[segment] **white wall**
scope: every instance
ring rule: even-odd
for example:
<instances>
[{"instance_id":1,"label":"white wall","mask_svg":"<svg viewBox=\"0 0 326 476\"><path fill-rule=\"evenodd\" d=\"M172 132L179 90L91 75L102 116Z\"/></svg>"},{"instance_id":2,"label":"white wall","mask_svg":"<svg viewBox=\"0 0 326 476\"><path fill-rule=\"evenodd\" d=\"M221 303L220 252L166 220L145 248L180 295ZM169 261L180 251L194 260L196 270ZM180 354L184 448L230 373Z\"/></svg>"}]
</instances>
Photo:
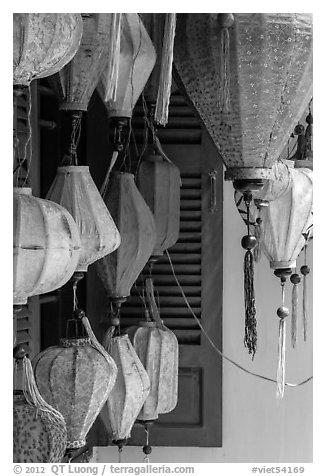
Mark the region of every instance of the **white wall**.
<instances>
[{"instance_id":1,"label":"white wall","mask_svg":"<svg viewBox=\"0 0 326 476\"><path fill-rule=\"evenodd\" d=\"M177 448L155 447L151 456L151 463L177 463L181 462L194 463L239 463L243 462L270 463L301 463L312 462L312 382L297 388L287 388L283 400L276 400L275 395L275 385L247 374L224 361L223 390L223 448ZM233 202L233 188L231 182L225 182L224 193L224 353L248 369L272 378L276 377L278 334L278 318L275 311L280 304L280 290L279 281L273 274L265 257L256 267L255 278L258 328L258 349L253 362L243 345L244 312L243 297L243 261L244 251L241 247L240 241L246 230ZM288 319L286 370L286 381L293 383L299 382L312 375L312 273L308 278L309 316L308 342L303 342L302 331L299 320L299 343L294 351L290 344L290 315ZM112 447L95 449L95 460L99 462L117 462L117 449ZM143 461L142 447L126 447L123 453L123 462L139 463ZM290 307L291 284L286 287L287 303ZM312 245L308 252L308 262L312 268Z\"/></svg>"}]
</instances>

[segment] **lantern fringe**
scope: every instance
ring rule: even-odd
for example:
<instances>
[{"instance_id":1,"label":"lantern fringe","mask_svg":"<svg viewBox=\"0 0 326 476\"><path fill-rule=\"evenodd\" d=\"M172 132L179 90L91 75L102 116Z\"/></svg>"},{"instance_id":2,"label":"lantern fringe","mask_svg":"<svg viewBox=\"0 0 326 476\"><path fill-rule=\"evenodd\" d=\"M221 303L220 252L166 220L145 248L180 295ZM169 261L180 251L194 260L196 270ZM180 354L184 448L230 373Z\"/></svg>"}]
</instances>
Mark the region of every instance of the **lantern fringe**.
<instances>
[{"instance_id":1,"label":"lantern fringe","mask_svg":"<svg viewBox=\"0 0 326 476\"><path fill-rule=\"evenodd\" d=\"M103 339L103 346L107 351L110 354L113 335L115 331L115 326L110 326L105 335Z\"/></svg>"},{"instance_id":2,"label":"lantern fringe","mask_svg":"<svg viewBox=\"0 0 326 476\"><path fill-rule=\"evenodd\" d=\"M109 181L109 177L112 170L115 164L118 157L119 152L117 151L113 151L113 152L110 164L106 174L105 179L101 188L100 191L101 196L104 197L106 193Z\"/></svg>"},{"instance_id":3,"label":"lantern fringe","mask_svg":"<svg viewBox=\"0 0 326 476\"><path fill-rule=\"evenodd\" d=\"M173 52L176 23L176 13L166 13L165 22L163 43L161 63L159 85L158 89L155 113L155 121L159 124L166 125L168 121L168 115L172 78L172 74Z\"/></svg>"},{"instance_id":4,"label":"lantern fringe","mask_svg":"<svg viewBox=\"0 0 326 476\"><path fill-rule=\"evenodd\" d=\"M230 75L229 68L229 54L230 56L229 47L230 40L229 37L229 32L227 27L222 27L220 34L220 72L218 84L218 88L217 107L220 113L230 113L230 103L229 80Z\"/></svg>"},{"instance_id":5,"label":"lantern fringe","mask_svg":"<svg viewBox=\"0 0 326 476\"><path fill-rule=\"evenodd\" d=\"M153 281L150 277L145 280L145 287L147 300L150 314L152 318L160 329L165 330L165 327L160 317L159 311L155 301L154 290Z\"/></svg>"},{"instance_id":6,"label":"lantern fringe","mask_svg":"<svg viewBox=\"0 0 326 476\"><path fill-rule=\"evenodd\" d=\"M279 330L278 353L278 357L277 380L277 390L276 394L277 398L283 398L284 394L285 382L285 350L286 330L286 326L285 319L281 318L279 324Z\"/></svg>"},{"instance_id":7,"label":"lantern fringe","mask_svg":"<svg viewBox=\"0 0 326 476\"><path fill-rule=\"evenodd\" d=\"M262 251L262 231L261 227L259 223L256 223L254 227L254 236L256 237L257 243L253 250L253 253L254 261L258 263L261 259Z\"/></svg>"},{"instance_id":8,"label":"lantern fringe","mask_svg":"<svg viewBox=\"0 0 326 476\"><path fill-rule=\"evenodd\" d=\"M112 13L112 19L111 26L109 44L110 42L110 49L108 53L109 62L108 62L106 78L105 95L105 102L111 101L115 101L116 97L118 81L119 62L120 54L121 27L122 13Z\"/></svg>"},{"instance_id":9,"label":"lantern fringe","mask_svg":"<svg viewBox=\"0 0 326 476\"><path fill-rule=\"evenodd\" d=\"M307 288L306 275L304 275L303 278L303 312L302 316L303 320L303 328L304 342L306 342L307 338Z\"/></svg>"},{"instance_id":10,"label":"lantern fringe","mask_svg":"<svg viewBox=\"0 0 326 476\"><path fill-rule=\"evenodd\" d=\"M36 384L33 371L32 366L30 359L24 356L23 361L23 392L27 402L31 405L35 407L37 411L39 410L47 413L48 417L51 422L55 423L59 421L65 426L65 421L63 417L60 412L59 412L46 402L41 395Z\"/></svg>"},{"instance_id":11,"label":"lantern fringe","mask_svg":"<svg viewBox=\"0 0 326 476\"><path fill-rule=\"evenodd\" d=\"M244 286L245 308L245 330L244 345L249 349L249 354L252 354L252 358L254 358L257 346L257 331L256 327L257 323L256 318L256 312L254 290L254 274L253 255L251 250L247 250L245 255L244 262Z\"/></svg>"},{"instance_id":12,"label":"lantern fringe","mask_svg":"<svg viewBox=\"0 0 326 476\"><path fill-rule=\"evenodd\" d=\"M297 339L297 323L298 309L298 305L299 291L298 284L293 284L292 293L292 306L291 327L291 339L292 347L295 348Z\"/></svg>"},{"instance_id":13,"label":"lantern fringe","mask_svg":"<svg viewBox=\"0 0 326 476\"><path fill-rule=\"evenodd\" d=\"M94 348L96 348L103 356L108 362L111 366L112 364L112 359L104 348L99 342L94 334L88 319L85 315L82 319L82 322L86 330L92 344Z\"/></svg>"}]
</instances>

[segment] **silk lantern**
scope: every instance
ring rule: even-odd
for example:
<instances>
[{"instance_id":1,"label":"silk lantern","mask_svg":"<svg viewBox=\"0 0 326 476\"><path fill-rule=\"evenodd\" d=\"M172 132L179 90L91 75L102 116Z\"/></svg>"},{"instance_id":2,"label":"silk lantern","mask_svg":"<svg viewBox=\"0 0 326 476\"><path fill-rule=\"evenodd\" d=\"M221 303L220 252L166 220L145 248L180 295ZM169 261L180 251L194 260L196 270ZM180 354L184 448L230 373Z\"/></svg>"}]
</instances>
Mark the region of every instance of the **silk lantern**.
<instances>
[{"instance_id":1,"label":"silk lantern","mask_svg":"<svg viewBox=\"0 0 326 476\"><path fill-rule=\"evenodd\" d=\"M36 385L30 360L26 357L26 353L22 346L16 346L14 349L14 356L16 360L16 365L21 364L23 368L22 377L22 390L14 390L13 401L13 463L60 463L65 453L67 434L66 425L63 416L46 402L40 394Z\"/></svg>"},{"instance_id":2,"label":"silk lantern","mask_svg":"<svg viewBox=\"0 0 326 476\"><path fill-rule=\"evenodd\" d=\"M82 34L82 20L80 14L66 13L13 13L13 79L14 85L23 86L28 86L33 79L45 77L55 73L65 66L74 56L79 46Z\"/></svg>"},{"instance_id":3,"label":"silk lantern","mask_svg":"<svg viewBox=\"0 0 326 476\"><path fill-rule=\"evenodd\" d=\"M117 159L119 151L122 150L128 140L130 129L130 121L134 107L140 95L143 90L156 61L156 55L154 47L144 26L138 14L132 13L122 13L119 63L117 87L113 94L113 88L111 88L110 69L104 69L97 87L97 89L111 119L111 123L114 128L114 140L113 144L114 150L109 168L102 189L104 193L107 186L109 175Z\"/></svg>"},{"instance_id":4,"label":"silk lantern","mask_svg":"<svg viewBox=\"0 0 326 476\"><path fill-rule=\"evenodd\" d=\"M158 256L162 255L164 251L175 244L178 240L180 224L180 172L177 166L165 157L159 154L146 154L140 164L137 176L137 184L140 191L153 214L156 226L156 241L153 252L153 256Z\"/></svg>"},{"instance_id":5,"label":"silk lantern","mask_svg":"<svg viewBox=\"0 0 326 476\"><path fill-rule=\"evenodd\" d=\"M56 203L32 196L31 188L14 188L13 222L14 252L13 274L14 284L14 305L27 304L27 297L52 291L64 285L71 277L77 267L80 251L80 240L77 226L69 212L64 208Z\"/></svg>"},{"instance_id":6,"label":"silk lantern","mask_svg":"<svg viewBox=\"0 0 326 476\"><path fill-rule=\"evenodd\" d=\"M226 167L225 180L232 180L235 188L243 193L249 222L249 208L253 197L252 193L260 189L271 176L271 167L281 154L296 123L300 118L312 94L312 14L278 13L238 13L236 14L183 14L178 18L174 54L176 78L192 102L212 139ZM256 244L256 237L250 233L248 224L247 233L242 239L241 244L246 251L244 262L245 330L244 342L250 354L255 355L257 345L256 314L254 283L253 249Z\"/></svg>"},{"instance_id":7,"label":"silk lantern","mask_svg":"<svg viewBox=\"0 0 326 476\"><path fill-rule=\"evenodd\" d=\"M136 352L131 343L127 334L110 337L108 332L104 341L104 347L108 352L116 363L118 370L116 382L107 400L101 415L105 425L112 434L113 442L121 449L130 436L131 430L138 415L149 393L150 387L149 378Z\"/></svg>"},{"instance_id":8,"label":"silk lantern","mask_svg":"<svg viewBox=\"0 0 326 476\"><path fill-rule=\"evenodd\" d=\"M152 213L139 191L135 183L133 175L128 173L115 172L110 180L107 193L103 198L119 230L121 238L121 243L118 249L97 262L97 270L107 293L111 300L117 305L118 309L123 301L130 295L130 289L144 267L152 253L156 239L156 232L154 219Z\"/></svg>"},{"instance_id":9,"label":"silk lantern","mask_svg":"<svg viewBox=\"0 0 326 476\"><path fill-rule=\"evenodd\" d=\"M87 331L88 337L77 335L72 338L61 339L59 345L47 348L33 359L33 364L36 381L41 394L46 400L64 416L67 427L67 448L70 449L83 447L86 443L86 436L103 406L116 381L117 368L113 360L98 342L91 329L88 320L82 311L78 312Z\"/></svg>"},{"instance_id":10,"label":"silk lantern","mask_svg":"<svg viewBox=\"0 0 326 476\"><path fill-rule=\"evenodd\" d=\"M120 245L120 235L112 218L90 174L88 166L65 166L57 168L57 174L53 182L47 195L47 198L65 207L72 215L77 224L79 230L81 241L81 251L76 271L86 272L89 265L106 255L113 252Z\"/></svg>"}]
</instances>

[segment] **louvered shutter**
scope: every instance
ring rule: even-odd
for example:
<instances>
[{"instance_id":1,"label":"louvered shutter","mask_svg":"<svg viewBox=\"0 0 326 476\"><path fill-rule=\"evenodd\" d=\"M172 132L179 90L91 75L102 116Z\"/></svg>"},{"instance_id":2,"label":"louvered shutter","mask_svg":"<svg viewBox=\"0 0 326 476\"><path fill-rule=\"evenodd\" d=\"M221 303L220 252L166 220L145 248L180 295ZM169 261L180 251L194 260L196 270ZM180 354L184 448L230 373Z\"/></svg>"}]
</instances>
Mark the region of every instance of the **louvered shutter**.
<instances>
[{"instance_id":1,"label":"louvered shutter","mask_svg":"<svg viewBox=\"0 0 326 476\"><path fill-rule=\"evenodd\" d=\"M180 169L182 181L181 198L181 223L179 240L169 251L176 273L194 311L214 342L221 348L222 342L222 241L223 237L222 222L222 163L217 156L216 150L181 94L174 93L171 100L169 123L166 128L159 129L158 134L165 152ZM160 416L159 421L151 430L151 444L162 446L206 446L217 447L222 445L222 362L211 348L188 309L174 280L167 257L163 255L155 266L153 275L155 288L158 292L161 316L166 324L177 335L180 347L179 378L179 403L173 412ZM112 151L106 142L108 133L105 110L97 98L87 116L87 155L94 179L100 187ZM96 273L95 266L90 266L87 279L87 312L97 336L102 337L109 324L107 300L103 286ZM140 277L127 302L122 307L122 324L125 328L143 318L143 310L138 291L141 287ZM89 434L88 445L107 446L111 440L99 418ZM140 103L134 111L133 125L135 140L140 151L142 142L142 111ZM217 212L210 214L211 191L209 173L212 168L217 170ZM145 440L143 429L135 425L129 445L143 445Z\"/></svg>"}]
</instances>

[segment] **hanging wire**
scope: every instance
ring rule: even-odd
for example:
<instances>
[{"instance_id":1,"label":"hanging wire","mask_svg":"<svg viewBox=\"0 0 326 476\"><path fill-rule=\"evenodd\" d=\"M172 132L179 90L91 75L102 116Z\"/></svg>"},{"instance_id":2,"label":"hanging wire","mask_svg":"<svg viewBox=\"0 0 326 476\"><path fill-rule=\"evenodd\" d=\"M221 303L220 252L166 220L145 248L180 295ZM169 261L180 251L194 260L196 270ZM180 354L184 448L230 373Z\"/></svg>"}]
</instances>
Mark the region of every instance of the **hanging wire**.
<instances>
[{"instance_id":1,"label":"hanging wire","mask_svg":"<svg viewBox=\"0 0 326 476\"><path fill-rule=\"evenodd\" d=\"M261 379L275 383L278 382L274 379L258 374L248 370L227 356L222 352L220 350L212 340L209 335L204 328L192 309L180 283L175 273L174 267L171 259L168 250L165 250L170 264L173 275L177 285L178 286L188 308L198 325L209 342L216 352L223 358L244 372ZM291 387L297 387L305 384L312 380L314 376L310 376L310 377L300 382L295 384L291 383L285 383L286 386Z\"/></svg>"},{"instance_id":2,"label":"hanging wire","mask_svg":"<svg viewBox=\"0 0 326 476\"><path fill-rule=\"evenodd\" d=\"M32 145L31 140L32 136L31 117L31 109L32 107L30 83L28 86L28 92L27 96L28 100L28 110L27 119L28 133L28 137L25 143L24 150L24 155L22 160L18 157L19 164L18 165L18 172L16 178L16 185L18 185L21 174L22 165L27 162L27 171L23 185L23 187L26 186L27 180L29 175L32 157ZM29 151L29 158L27 158L27 151ZM29 150L28 148L29 145Z\"/></svg>"}]
</instances>

